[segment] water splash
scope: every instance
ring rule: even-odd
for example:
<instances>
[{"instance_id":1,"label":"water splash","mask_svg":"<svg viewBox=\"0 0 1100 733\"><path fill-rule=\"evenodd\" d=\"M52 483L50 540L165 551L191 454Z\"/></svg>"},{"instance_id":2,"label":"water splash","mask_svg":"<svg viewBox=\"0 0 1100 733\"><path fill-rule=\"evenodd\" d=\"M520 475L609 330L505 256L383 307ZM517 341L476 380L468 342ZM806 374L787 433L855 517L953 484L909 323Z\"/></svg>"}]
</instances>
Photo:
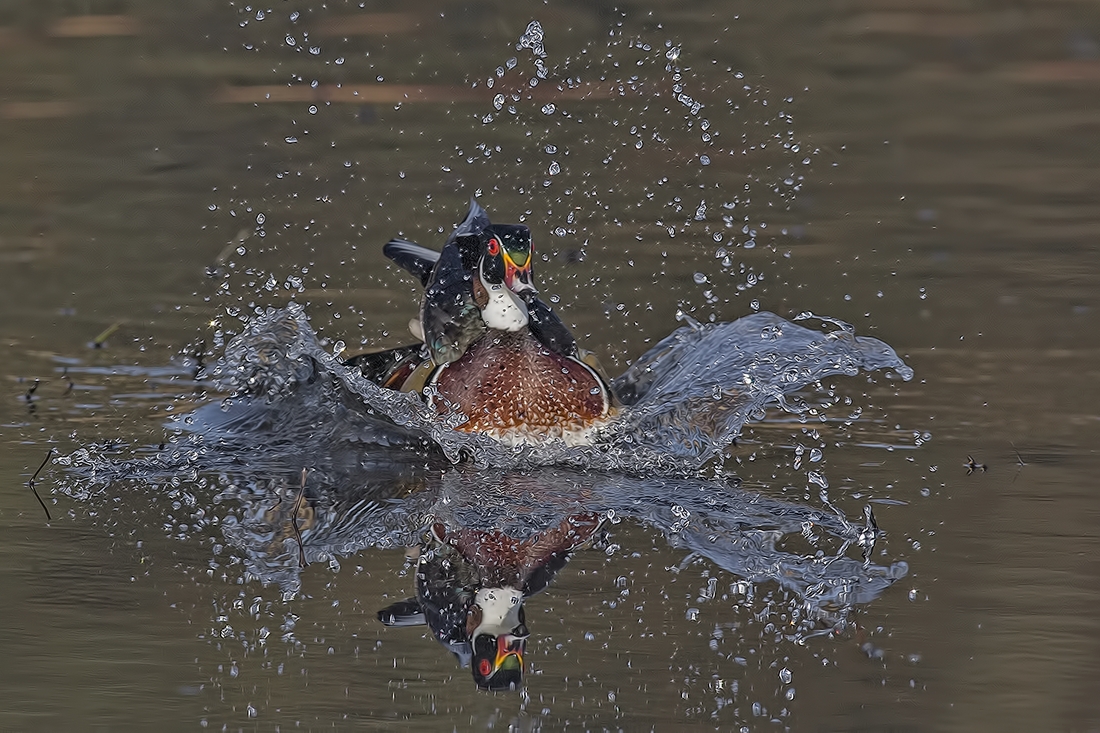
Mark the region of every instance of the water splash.
<instances>
[{"instance_id":1,"label":"water splash","mask_svg":"<svg viewBox=\"0 0 1100 733\"><path fill-rule=\"evenodd\" d=\"M576 449L554 441L540 446L507 447L487 437L453 430L463 417L456 415L440 416L416 396L378 387L341 363L320 345L301 307L293 303L286 308L261 310L229 345L212 373L219 388L233 395L217 407L207 406L184 418L179 427L196 432L231 432L250 425L322 424L332 437L356 435L361 442L388 446L434 444L452 461L467 459L484 466L563 464L608 471L675 473L698 470L737 438L744 423L773 405L795 413L801 408L786 397L829 376L888 369L906 381L913 373L887 344L874 338L856 336L852 327L832 319L821 319L841 327L829 333L808 329L764 311L732 322L704 325L691 321L666 337L611 383L623 406L617 420L599 433L593 446Z\"/></svg>"},{"instance_id":2,"label":"water splash","mask_svg":"<svg viewBox=\"0 0 1100 733\"><path fill-rule=\"evenodd\" d=\"M743 424L772 404L795 413L801 409L784 398L826 377L836 375L854 376L860 371L891 369L903 380L912 379L912 371L887 344L877 339L856 336L851 326L832 319L819 319L841 326L839 330L828 333L807 329L767 312L757 312L733 322L702 325L686 317L687 325L672 333L634 363L612 383L616 393L629 406L618 426L618 436L630 435L636 444L702 463L708 461L737 437Z\"/></svg>"}]
</instances>

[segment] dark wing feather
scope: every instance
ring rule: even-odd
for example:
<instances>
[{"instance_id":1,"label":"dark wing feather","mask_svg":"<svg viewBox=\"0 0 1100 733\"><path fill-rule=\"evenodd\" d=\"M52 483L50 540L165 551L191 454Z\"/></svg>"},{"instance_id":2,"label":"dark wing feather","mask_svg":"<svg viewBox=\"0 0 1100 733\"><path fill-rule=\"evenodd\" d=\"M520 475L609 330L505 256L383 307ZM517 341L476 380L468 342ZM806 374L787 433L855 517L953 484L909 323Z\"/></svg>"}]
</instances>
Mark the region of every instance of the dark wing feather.
<instances>
[{"instance_id":1,"label":"dark wing feather","mask_svg":"<svg viewBox=\"0 0 1100 733\"><path fill-rule=\"evenodd\" d=\"M400 627L426 624L425 616L417 598L411 598L390 605L378 612L377 617L382 624L392 627Z\"/></svg>"},{"instance_id":2,"label":"dark wing feather","mask_svg":"<svg viewBox=\"0 0 1100 733\"><path fill-rule=\"evenodd\" d=\"M425 292L421 313L425 342L435 363L440 364L450 363L463 354L468 346L484 332L485 326L473 297L472 272L464 268L459 248L454 242L444 247Z\"/></svg>"},{"instance_id":3,"label":"dark wing feather","mask_svg":"<svg viewBox=\"0 0 1100 733\"><path fill-rule=\"evenodd\" d=\"M560 355L575 358L579 355L575 340L568 328L551 308L534 293L524 293L522 296L527 305L529 314L529 327L532 334L538 341L552 351Z\"/></svg>"},{"instance_id":4,"label":"dark wing feather","mask_svg":"<svg viewBox=\"0 0 1100 733\"><path fill-rule=\"evenodd\" d=\"M404 239L395 238L386 243L383 248L383 254L418 278L423 286L427 287L433 271L440 256L440 253Z\"/></svg>"},{"instance_id":5,"label":"dark wing feather","mask_svg":"<svg viewBox=\"0 0 1100 733\"><path fill-rule=\"evenodd\" d=\"M491 223L486 212L472 197L466 219L449 235L444 247L456 245L462 257L463 268L473 271L477 266L480 255L480 234ZM393 238L383 246L383 254L418 278L424 287L428 286L440 253L405 239Z\"/></svg>"},{"instance_id":6,"label":"dark wing feather","mask_svg":"<svg viewBox=\"0 0 1100 733\"><path fill-rule=\"evenodd\" d=\"M404 239L391 239L382 249L386 256L418 278L426 289L421 309L421 323L430 355L436 364L450 363L463 354L468 346L484 332L485 326L473 297L473 279L481 254L480 234L491 223L485 210L471 197L469 210L463 222L450 234L441 253Z\"/></svg>"},{"instance_id":7,"label":"dark wing feather","mask_svg":"<svg viewBox=\"0 0 1100 733\"><path fill-rule=\"evenodd\" d=\"M480 206L474 198L471 198L468 212L465 219L452 233L447 240L447 245L454 241L459 237L468 236L479 236L483 230L491 224L486 211Z\"/></svg>"},{"instance_id":8,"label":"dark wing feather","mask_svg":"<svg viewBox=\"0 0 1100 733\"><path fill-rule=\"evenodd\" d=\"M382 383L396 370L403 365L414 362L418 363L423 360L423 344L416 343L380 351L359 354L351 357L343 362L345 366L358 367L365 378L378 384Z\"/></svg>"}]
</instances>

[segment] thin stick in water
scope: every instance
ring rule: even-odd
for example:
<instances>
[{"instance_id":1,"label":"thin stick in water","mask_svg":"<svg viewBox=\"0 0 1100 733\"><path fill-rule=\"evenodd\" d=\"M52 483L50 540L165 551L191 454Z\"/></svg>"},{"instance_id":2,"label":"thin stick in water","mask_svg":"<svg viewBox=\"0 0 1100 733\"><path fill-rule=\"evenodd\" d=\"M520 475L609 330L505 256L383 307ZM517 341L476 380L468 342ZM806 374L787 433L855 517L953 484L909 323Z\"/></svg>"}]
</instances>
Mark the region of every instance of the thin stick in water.
<instances>
[{"instance_id":1,"label":"thin stick in water","mask_svg":"<svg viewBox=\"0 0 1100 733\"><path fill-rule=\"evenodd\" d=\"M299 550L300 565L303 569L308 566L305 554L300 530L297 521L298 513L302 505L306 483L307 469L303 467L301 475L301 482L299 492L292 511L292 525L295 532Z\"/></svg>"},{"instance_id":2,"label":"thin stick in water","mask_svg":"<svg viewBox=\"0 0 1100 733\"><path fill-rule=\"evenodd\" d=\"M48 522L53 520L46 505L38 493L35 487L35 483L40 473L46 465L52 456L53 451L53 447L50 447L44 460L27 483L28 486L32 491L45 512Z\"/></svg>"}]
</instances>

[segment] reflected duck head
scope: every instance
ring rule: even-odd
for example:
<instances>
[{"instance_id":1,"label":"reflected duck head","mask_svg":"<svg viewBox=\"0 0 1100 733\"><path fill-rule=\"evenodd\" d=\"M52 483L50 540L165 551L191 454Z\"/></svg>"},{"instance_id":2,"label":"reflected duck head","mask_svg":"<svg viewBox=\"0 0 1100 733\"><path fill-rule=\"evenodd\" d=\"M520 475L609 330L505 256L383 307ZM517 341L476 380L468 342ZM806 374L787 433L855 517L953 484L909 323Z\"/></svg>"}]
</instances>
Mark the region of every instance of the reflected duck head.
<instances>
[{"instance_id":1,"label":"reflected duck head","mask_svg":"<svg viewBox=\"0 0 1100 733\"><path fill-rule=\"evenodd\" d=\"M522 686L526 640L529 635L524 616L522 591L508 587L478 589L467 616L467 630L470 636L473 655L471 669L475 684L481 689L496 691L516 690Z\"/></svg>"}]
</instances>

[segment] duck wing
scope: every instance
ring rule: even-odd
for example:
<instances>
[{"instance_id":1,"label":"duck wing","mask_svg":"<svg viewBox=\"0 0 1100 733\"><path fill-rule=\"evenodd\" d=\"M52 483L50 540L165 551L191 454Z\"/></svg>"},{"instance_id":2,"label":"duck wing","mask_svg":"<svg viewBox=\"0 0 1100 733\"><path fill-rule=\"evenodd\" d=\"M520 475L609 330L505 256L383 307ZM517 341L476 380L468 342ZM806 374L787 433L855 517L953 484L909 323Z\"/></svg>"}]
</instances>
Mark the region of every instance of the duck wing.
<instances>
[{"instance_id":1,"label":"duck wing","mask_svg":"<svg viewBox=\"0 0 1100 733\"><path fill-rule=\"evenodd\" d=\"M382 247L384 255L419 279L424 287L428 286L434 269L440 257L440 253L412 241L401 238L393 238ZM480 254L479 235L491 223L486 212L472 197L469 210L464 220L449 236L443 247L456 246L461 254L464 268L471 271L475 270Z\"/></svg>"},{"instance_id":2,"label":"duck wing","mask_svg":"<svg viewBox=\"0 0 1100 733\"><path fill-rule=\"evenodd\" d=\"M393 238L382 247L384 255L419 279L424 287L428 286L434 269L440 257L440 253L422 246L414 242L398 238Z\"/></svg>"},{"instance_id":3,"label":"duck wing","mask_svg":"<svg viewBox=\"0 0 1100 733\"><path fill-rule=\"evenodd\" d=\"M529 319L529 328L533 336L542 344L553 352L563 356L577 358L578 350L574 337L568 328L560 318L550 307L534 293L525 293L521 295L528 307Z\"/></svg>"},{"instance_id":4,"label":"duck wing","mask_svg":"<svg viewBox=\"0 0 1100 733\"><path fill-rule=\"evenodd\" d=\"M426 288L421 309L421 322L425 341L434 362L438 365L452 362L460 357L472 343L484 333L486 327L473 296L472 271L465 268L459 245L457 241L444 246Z\"/></svg>"}]
</instances>

